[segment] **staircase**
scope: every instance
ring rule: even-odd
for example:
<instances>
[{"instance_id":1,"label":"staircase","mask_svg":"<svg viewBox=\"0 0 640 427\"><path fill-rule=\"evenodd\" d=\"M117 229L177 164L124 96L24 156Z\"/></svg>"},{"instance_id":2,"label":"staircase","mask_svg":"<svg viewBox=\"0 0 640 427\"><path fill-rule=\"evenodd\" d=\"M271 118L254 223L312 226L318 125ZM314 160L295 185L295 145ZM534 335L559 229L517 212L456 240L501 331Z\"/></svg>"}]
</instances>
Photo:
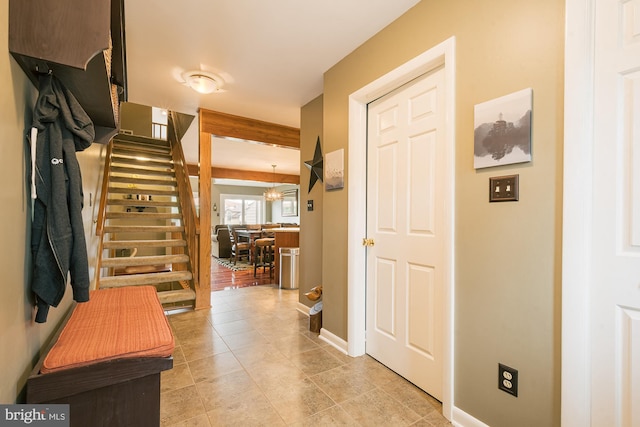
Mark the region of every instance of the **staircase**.
<instances>
[{"instance_id":1,"label":"staircase","mask_svg":"<svg viewBox=\"0 0 640 427\"><path fill-rule=\"evenodd\" d=\"M101 215L98 228L102 238L100 251L98 288L109 288L127 286L155 285L162 305L167 309L189 306L194 307L196 295L196 278L187 243L189 239L185 234L185 220L182 212L175 165L175 156L168 141L128 135L118 135L112 141L108 149L103 186Z\"/></svg>"}]
</instances>

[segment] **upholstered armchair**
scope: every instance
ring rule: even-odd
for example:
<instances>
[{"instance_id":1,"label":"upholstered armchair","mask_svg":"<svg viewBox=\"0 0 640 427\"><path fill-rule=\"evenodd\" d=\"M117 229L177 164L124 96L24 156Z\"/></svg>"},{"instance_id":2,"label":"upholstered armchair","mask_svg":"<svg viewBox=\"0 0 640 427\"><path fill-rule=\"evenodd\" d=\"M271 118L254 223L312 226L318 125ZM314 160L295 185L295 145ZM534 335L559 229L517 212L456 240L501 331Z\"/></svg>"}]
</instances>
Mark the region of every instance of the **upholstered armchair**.
<instances>
[{"instance_id":1,"label":"upholstered armchair","mask_svg":"<svg viewBox=\"0 0 640 427\"><path fill-rule=\"evenodd\" d=\"M211 239L212 241L212 256L219 258L231 258L231 245L228 226L224 225L216 225L213 231Z\"/></svg>"}]
</instances>

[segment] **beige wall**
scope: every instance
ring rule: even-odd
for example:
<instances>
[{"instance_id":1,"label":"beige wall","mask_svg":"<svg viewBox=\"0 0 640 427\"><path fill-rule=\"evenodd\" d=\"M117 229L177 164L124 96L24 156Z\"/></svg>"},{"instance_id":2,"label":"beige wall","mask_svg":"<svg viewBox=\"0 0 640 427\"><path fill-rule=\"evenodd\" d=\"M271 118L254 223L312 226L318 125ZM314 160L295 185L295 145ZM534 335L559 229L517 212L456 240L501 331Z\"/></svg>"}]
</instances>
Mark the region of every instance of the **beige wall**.
<instances>
[{"instance_id":1,"label":"beige wall","mask_svg":"<svg viewBox=\"0 0 640 427\"><path fill-rule=\"evenodd\" d=\"M454 405L491 426L559 426L560 400L560 313L561 195L562 163L564 2L560 0L521 1L491 0L480 2L460 0L421 1L422 2L326 72L324 88L324 154L343 147L348 157L348 95L446 39L456 36L456 81L455 132L456 136L455 253L455 392ZM478 170L473 169L473 105L529 87L533 89L533 161L525 164ZM347 340L347 244L346 240L348 191L343 191L326 192L323 201L323 280L325 285L323 327ZM513 173L520 175L520 202L488 204L488 177ZM497 372L499 361L520 370L519 398L515 398L497 389Z\"/></svg>"},{"instance_id":2,"label":"beige wall","mask_svg":"<svg viewBox=\"0 0 640 427\"><path fill-rule=\"evenodd\" d=\"M3 89L0 103L0 155L3 165L0 169L0 180L3 184L0 199L2 207L0 226L0 269L3 279L0 289L0 376L0 403L23 402L26 379L40 355L39 351L50 340L53 330L57 327L68 310L71 302L71 289L67 291L63 300L57 308L51 308L47 322L43 324L35 324L32 320L35 314L29 281L31 276L30 229L31 207L27 183L29 167L29 146L25 136L31 120L31 111L37 92L26 76L8 53L8 0L2 0L0 11L1 30L0 35L0 85ZM95 202L99 188L97 181L102 172L99 162L104 148L95 144L78 157L83 173L85 207L83 213L86 231L91 231ZM95 265L95 239L90 236L88 240L90 265Z\"/></svg>"},{"instance_id":3,"label":"beige wall","mask_svg":"<svg viewBox=\"0 0 640 427\"><path fill-rule=\"evenodd\" d=\"M323 198L323 181L317 180L310 193L309 190L310 170L303 162L313 159L318 137L323 148L322 118L323 98L320 96L301 108L301 139L300 158L301 162L300 173L300 255L299 259L300 267L299 301L310 307L315 303L310 301L303 294L315 286L322 284L322 272ZM310 198L314 204L314 211L307 211L307 202Z\"/></svg>"},{"instance_id":4,"label":"beige wall","mask_svg":"<svg viewBox=\"0 0 640 427\"><path fill-rule=\"evenodd\" d=\"M34 314L29 286L30 270L30 219L31 211L29 193L26 183L28 171L28 144L25 137L27 124L31 120L30 110L35 100L36 90L8 53L8 0L3 0L0 15L1 28L0 39L0 85L3 89L0 99L0 155L3 165L0 169L0 182L4 183L0 194L0 203L3 207L0 225L0 269L3 279L0 288L0 370L0 403L13 403L20 400L25 382L41 347L49 339L52 330L60 320L70 300L66 296L58 309L51 309L47 323L39 325L33 323Z\"/></svg>"},{"instance_id":5,"label":"beige wall","mask_svg":"<svg viewBox=\"0 0 640 427\"><path fill-rule=\"evenodd\" d=\"M121 104L120 119L121 117L121 130L132 131L134 135L152 137L152 107L144 105L127 102Z\"/></svg>"}]
</instances>

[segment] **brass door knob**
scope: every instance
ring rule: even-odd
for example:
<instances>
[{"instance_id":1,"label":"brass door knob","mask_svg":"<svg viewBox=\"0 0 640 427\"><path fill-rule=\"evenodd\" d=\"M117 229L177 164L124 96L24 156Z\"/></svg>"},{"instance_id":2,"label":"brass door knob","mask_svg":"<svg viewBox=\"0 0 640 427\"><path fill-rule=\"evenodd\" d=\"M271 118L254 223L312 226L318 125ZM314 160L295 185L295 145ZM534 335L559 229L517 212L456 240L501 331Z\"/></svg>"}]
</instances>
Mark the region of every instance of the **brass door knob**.
<instances>
[{"instance_id":1,"label":"brass door knob","mask_svg":"<svg viewBox=\"0 0 640 427\"><path fill-rule=\"evenodd\" d=\"M374 239L363 238L362 244L363 246L372 247L375 245Z\"/></svg>"}]
</instances>

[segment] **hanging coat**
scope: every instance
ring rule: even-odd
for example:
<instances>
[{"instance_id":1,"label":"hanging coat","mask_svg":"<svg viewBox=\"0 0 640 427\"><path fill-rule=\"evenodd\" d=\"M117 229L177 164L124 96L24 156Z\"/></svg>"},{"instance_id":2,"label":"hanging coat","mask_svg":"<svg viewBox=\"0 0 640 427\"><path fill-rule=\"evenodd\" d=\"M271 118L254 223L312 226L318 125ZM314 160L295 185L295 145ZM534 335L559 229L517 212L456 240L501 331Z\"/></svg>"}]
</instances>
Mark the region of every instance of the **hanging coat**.
<instances>
[{"instance_id":1,"label":"hanging coat","mask_svg":"<svg viewBox=\"0 0 640 427\"><path fill-rule=\"evenodd\" d=\"M37 129L35 161L35 188L37 196L34 206L31 242L33 262L32 290L35 294L37 307L36 322L43 323L47 318L49 306L56 307L63 298L69 273L74 300L81 302L88 301L90 284L87 252L81 211L83 206L82 178L75 153L90 146L95 136L93 123L72 94L52 75L42 75L39 82L39 93L33 116L33 127Z\"/></svg>"}]
</instances>

